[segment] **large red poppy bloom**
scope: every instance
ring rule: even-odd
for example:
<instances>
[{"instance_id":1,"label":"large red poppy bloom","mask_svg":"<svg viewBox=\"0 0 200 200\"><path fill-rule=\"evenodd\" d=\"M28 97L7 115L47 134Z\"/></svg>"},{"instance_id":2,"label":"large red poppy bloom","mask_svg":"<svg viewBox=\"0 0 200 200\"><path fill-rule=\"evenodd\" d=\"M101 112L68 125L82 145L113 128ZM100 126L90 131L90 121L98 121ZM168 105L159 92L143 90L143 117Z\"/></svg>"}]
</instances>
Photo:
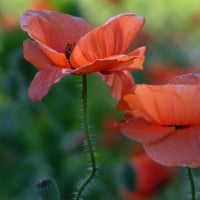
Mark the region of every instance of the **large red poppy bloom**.
<instances>
[{"instance_id":1,"label":"large red poppy bloom","mask_svg":"<svg viewBox=\"0 0 200 200\"><path fill-rule=\"evenodd\" d=\"M144 60L144 55L145 47L139 48L127 54L124 54L141 29L144 23L144 18L131 14L123 14L112 18L100 27L94 28L81 18L71 16L53 11L42 10L38 11L28 10L21 18L21 28L35 41L27 40L24 43L24 58L39 69L29 89L29 95L32 100L39 101L46 95L50 87L57 82L63 77L68 74L81 75L96 72L103 77L104 81L112 88L113 97L119 98L121 94L126 92L120 90L123 81L128 81L128 85L133 88L134 82L131 76L127 71L128 70L142 69L142 65ZM120 79L120 82L115 81Z\"/></svg>"},{"instance_id":2,"label":"large red poppy bloom","mask_svg":"<svg viewBox=\"0 0 200 200\"><path fill-rule=\"evenodd\" d=\"M130 138L135 140L143 144L145 150L150 157L161 164L169 166L177 166L200 167L200 108L199 104L200 100L200 74L195 73L175 77L169 84L157 86L149 85L137 85L134 93L123 96L117 107L128 115L119 123L119 127L122 133Z\"/></svg>"}]
</instances>

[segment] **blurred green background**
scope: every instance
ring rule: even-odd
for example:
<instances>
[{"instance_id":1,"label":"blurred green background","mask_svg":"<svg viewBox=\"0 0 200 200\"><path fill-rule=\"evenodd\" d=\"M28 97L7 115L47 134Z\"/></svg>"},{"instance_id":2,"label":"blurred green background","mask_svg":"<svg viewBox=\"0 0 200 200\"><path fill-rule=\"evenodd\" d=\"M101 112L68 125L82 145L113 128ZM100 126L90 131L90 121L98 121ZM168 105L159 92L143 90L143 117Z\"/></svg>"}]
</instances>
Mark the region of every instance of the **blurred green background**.
<instances>
[{"instance_id":1,"label":"blurred green background","mask_svg":"<svg viewBox=\"0 0 200 200\"><path fill-rule=\"evenodd\" d=\"M133 73L136 82L155 83L166 81L173 75L188 72L199 71L200 55L200 4L199 0L188 1L184 0L153 0L149 1L145 0L48 0L16 0L12 1L0 0L0 200L38 200L35 190L35 183L47 177L53 177L58 183L61 193L62 199L67 200L71 198L79 180L85 174L87 167L87 158L82 144L83 136L81 121L81 77L75 76L68 76L54 86L41 103L32 103L27 96L27 88L37 70L23 59L22 45L24 40L29 36L19 28L19 19L25 10L45 8L60 11L87 19L90 23L97 26L102 24L109 18L119 13L130 12L145 17L146 22L144 27L132 47L146 46L147 48L144 71ZM112 99L108 89L96 75L89 75L89 116L91 126L90 130L96 138L96 145L100 167L99 174L94 185L86 199L105 200L116 200L121 199L119 192L119 166L130 157L133 143L116 132L110 143L106 135L111 131L105 124L121 118L122 114L115 110L116 101ZM187 194L181 191L189 191L180 175L173 183L159 191L153 199L184 199ZM197 175L199 170L194 170Z\"/></svg>"}]
</instances>

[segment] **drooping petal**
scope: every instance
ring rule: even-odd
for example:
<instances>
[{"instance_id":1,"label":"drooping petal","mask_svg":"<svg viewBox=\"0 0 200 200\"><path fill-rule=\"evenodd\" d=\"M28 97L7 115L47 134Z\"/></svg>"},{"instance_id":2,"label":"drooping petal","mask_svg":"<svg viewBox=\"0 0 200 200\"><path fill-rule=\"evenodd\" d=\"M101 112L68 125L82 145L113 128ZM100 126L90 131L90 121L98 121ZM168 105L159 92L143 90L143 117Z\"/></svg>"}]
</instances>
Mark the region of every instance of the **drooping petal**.
<instances>
[{"instance_id":1,"label":"drooping petal","mask_svg":"<svg viewBox=\"0 0 200 200\"><path fill-rule=\"evenodd\" d=\"M21 18L20 25L21 23L21 28L29 34L29 36L35 40L39 43L45 44L51 48L59 52L63 53L66 46L66 44L71 43L70 44L75 42L76 44L80 37L81 37L87 33L92 30L92 27L84 20L80 18L65 14L59 13L55 11L39 10L27 10L29 11L25 12Z\"/></svg>"},{"instance_id":2,"label":"drooping petal","mask_svg":"<svg viewBox=\"0 0 200 200\"><path fill-rule=\"evenodd\" d=\"M135 83L133 78L130 72L123 70L125 71L119 71L109 74L104 74L98 73L102 78L104 82L108 85L111 90L112 96L114 98L119 99L124 95L134 92L135 88Z\"/></svg>"},{"instance_id":3,"label":"drooping petal","mask_svg":"<svg viewBox=\"0 0 200 200\"><path fill-rule=\"evenodd\" d=\"M134 56L135 58L133 62L127 69L128 70L132 70L136 69L141 70L143 69L143 64L145 59L145 55L146 47L141 47L137 49L128 54L130 56Z\"/></svg>"},{"instance_id":4,"label":"drooping petal","mask_svg":"<svg viewBox=\"0 0 200 200\"><path fill-rule=\"evenodd\" d=\"M106 69L101 70L102 72L106 74L106 73L110 73L121 70L141 70L143 69L143 65L145 58L145 56L144 56L146 48L145 47L141 47L137 49L128 54L128 55L127 58L126 57L125 55L121 55L122 59L123 58L124 56L124 64L122 65L118 65L109 67ZM129 59L128 58L128 57L132 57L132 62L130 63L131 62L126 63L126 59ZM109 59L108 57L107 59ZM122 60L121 58L121 62Z\"/></svg>"},{"instance_id":5,"label":"drooping petal","mask_svg":"<svg viewBox=\"0 0 200 200\"><path fill-rule=\"evenodd\" d=\"M25 41L23 45L24 58L40 70L45 68L50 65L52 65L52 63L48 58L42 51L37 44L28 39L28 40Z\"/></svg>"},{"instance_id":6,"label":"drooping petal","mask_svg":"<svg viewBox=\"0 0 200 200\"><path fill-rule=\"evenodd\" d=\"M93 30L81 38L75 47L71 55L71 61L74 66L79 67L91 63L95 60L117 55L124 54L135 38L138 34L144 23L144 18L137 16L133 14L123 14L112 18L103 25Z\"/></svg>"},{"instance_id":7,"label":"drooping petal","mask_svg":"<svg viewBox=\"0 0 200 200\"><path fill-rule=\"evenodd\" d=\"M194 85L164 85L160 86L146 85L141 84L136 86L135 94L125 95L118 106L118 110L124 110L125 112L123 105L127 105L125 109L130 113L138 117L142 117L152 122L152 123L156 123L162 125L195 125L200 123L200 109L199 104L200 94L199 92L200 88L200 84ZM124 102L125 100L126 104Z\"/></svg>"},{"instance_id":8,"label":"drooping petal","mask_svg":"<svg viewBox=\"0 0 200 200\"><path fill-rule=\"evenodd\" d=\"M98 59L93 61L93 62L79 68L76 68L73 72L73 74L78 74L76 75L85 74L96 72L100 72L104 74L107 74L123 70L138 70L142 69L141 62L139 65L135 65L134 62L138 63L139 58L135 56L122 55L118 55L116 56L108 57L104 59ZM73 66L75 65L73 64L72 64Z\"/></svg>"},{"instance_id":9,"label":"drooping petal","mask_svg":"<svg viewBox=\"0 0 200 200\"><path fill-rule=\"evenodd\" d=\"M39 71L35 76L29 88L29 91L28 91L30 99L31 99L38 102L47 94L51 86L58 82L59 80L65 76L70 73L70 72L65 69L64 69L57 67L49 66Z\"/></svg>"},{"instance_id":10,"label":"drooping petal","mask_svg":"<svg viewBox=\"0 0 200 200\"><path fill-rule=\"evenodd\" d=\"M120 123L119 121L118 127L121 133L129 138L134 140L138 142L143 144L147 144L158 141L170 134L176 128L172 126L170 127L164 126L160 126L156 124L149 123L149 122L141 118L135 118L131 116L126 116Z\"/></svg>"},{"instance_id":11,"label":"drooping petal","mask_svg":"<svg viewBox=\"0 0 200 200\"><path fill-rule=\"evenodd\" d=\"M199 167L200 165L200 133L199 135L200 130L200 126L191 126L193 127L179 129L173 132L166 137L154 143L144 145L144 148L147 153L152 159L161 164L168 166L172 166L193 167Z\"/></svg>"}]
</instances>

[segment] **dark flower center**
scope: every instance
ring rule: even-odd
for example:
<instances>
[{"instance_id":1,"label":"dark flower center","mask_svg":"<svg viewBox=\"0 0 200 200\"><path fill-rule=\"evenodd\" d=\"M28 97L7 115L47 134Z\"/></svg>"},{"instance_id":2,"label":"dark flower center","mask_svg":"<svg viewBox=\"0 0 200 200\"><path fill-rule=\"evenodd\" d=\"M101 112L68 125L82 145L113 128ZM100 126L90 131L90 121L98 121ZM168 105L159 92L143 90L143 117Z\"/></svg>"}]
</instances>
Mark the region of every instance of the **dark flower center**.
<instances>
[{"instance_id":1,"label":"dark flower center","mask_svg":"<svg viewBox=\"0 0 200 200\"><path fill-rule=\"evenodd\" d=\"M184 128L188 128L190 126L188 125L176 125L175 128L177 130L183 129Z\"/></svg>"},{"instance_id":2,"label":"dark flower center","mask_svg":"<svg viewBox=\"0 0 200 200\"><path fill-rule=\"evenodd\" d=\"M65 55L68 61L70 58L70 56L75 46L75 42L71 43L67 43L67 44L64 51L65 53Z\"/></svg>"},{"instance_id":3,"label":"dark flower center","mask_svg":"<svg viewBox=\"0 0 200 200\"><path fill-rule=\"evenodd\" d=\"M71 54L76 44L75 42L71 43L67 43L67 44L64 50L65 56L69 62L70 65L72 69L75 69L75 67L71 64L70 59Z\"/></svg>"},{"instance_id":4,"label":"dark flower center","mask_svg":"<svg viewBox=\"0 0 200 200\"><path fill-rule=\"evenodd\" d=\"M175 130L181 130L179 129L189 128L191 126L189 125L168 125L168 127L175 127Z\"/></svg>"}]
</instances>

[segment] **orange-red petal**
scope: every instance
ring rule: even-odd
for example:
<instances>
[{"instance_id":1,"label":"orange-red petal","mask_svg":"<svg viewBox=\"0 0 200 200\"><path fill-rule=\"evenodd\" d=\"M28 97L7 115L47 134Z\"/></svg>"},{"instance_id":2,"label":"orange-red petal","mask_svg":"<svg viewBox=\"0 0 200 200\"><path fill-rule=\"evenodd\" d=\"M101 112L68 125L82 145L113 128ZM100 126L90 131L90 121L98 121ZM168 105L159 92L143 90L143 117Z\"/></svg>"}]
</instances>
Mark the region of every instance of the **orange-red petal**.
<instances>
[{"instance_id":1,"label":"orange-red petal","mask_svg":"<svg viewBox=\"0 0 200 200\"><path fill-rule=\"evenodd\" d=\"M135 66L134 62L138 63L138 57L125 55L118 55L116 56L108 57L104 59L99 59L95 60L91 63L87 64L89 65L82 66L73 70L73 74L78 74L76 75L85 74L96 72L100 72L104 74L112 73L117 71L130 69L133 70L138 70L142 68L141 64L136 66Z\"/></svg>"},{"instance_id":2,"label":"orange-red petal","mask_svg":"<svg viewBox=\"0 0 200 200\"><path fill-rule=\"evenodd\" d=\"M65 69L59 68L60 67L49 66L39 71L35 76L29 88L29 91L28 91L30 99L31 99L38 102L47 94L51 86L58 82L58 81L70 72Z\"/></svg>"},{"instance_id":3,"label":"orange-red petal","mask_svg":"<svg viewBox=\"0 0 200 200\"><path fill-rule=\"evenodd\" d=\"M40 47L43 52L51 61L54 65L59 66L61 67L70 69L71 68L69 62L66 57L65 54L54 50L43 44L40 44Z\"/></svg>"},{"instance_id":4,"label":"orange-red petal","mask_svg":"<svg viewBox=\"0 0 200 200\"><path fill-rule=\"evenodd\" d=\"M124 96L118 106L118 109L132 114L137 117L142 117L152 122L152 123L156 123L162 125L195 125L200 124L200 109L199 104L200 94L199 92L200 88L200 84L192 85L175 85L169 84L167 85L158 86L146 85L137 85L136 87L135 94L131 94Z\"/></svg>"},{"instance_id":5,"label":"orange-red petal","mask_svg":"<svg viewBox=\"0 0 200 200\"><path fill-rule=\"evenodd\" d=\"M60 52L64 52L64 50L66 46L66 44L70 43L70 44L75 42L75 43L84 35L88 32L92 30L92 27L84 20L80 18L65 14L60 13L55 11L41 10L27 10L29 11L25 12L21 18L20 25L21 23L21 28L29 34L29 36L39 43L44 44L48 46L56 51Z\"/></svg>"},{"instance_id":6,"label":"orange-red petal","mask_svg":"<svg viewBox=\"0 0 200 200\"><path fill-rule=\"evenodd\" d=\"M174 131L175 127L171 126L172 127L162 126L155 124L149 123L149 122L141 118L135 118L131 116L126 116L120 123L119 121L118 127L121 133L129 138L134 140L143 144L147 144L161 140L163 138L164 138L170 134Z\"/></svg>"},{"instance_id":7,"label":"orange-red petal","mask_svg":"<svg viewBox=\"0 0 200 200\"><path fill-rule=\"evenodd\" d=\"M132 64L126 69L129 70L142 70L143 68L143 64L145 59L145 55L146 47L139 47L141 48L136 48L138 49L134 50L127 55L132 56L136 58L134 59Z\"/></svg>"},{"instance_id":8,"label":"orange-red petal","mask_svg":"<svg viewBox=\"0 0 200 200\"><path fill-rule=\"evenodd\" d=\"M194 126L187 128L183 128L175 131L166 137L154 143L144 145L144 148L147 153L152 159L161 164L168 166L172 166L193 167L199 167L200 165L200 126Z\"/></svg>"},{"instance_id":9,"label":"orange-red petal","mask_svg":"<svg viewBox=\"0 0 200 200\"><path fill-rule=\"evenodd\" d=\"M24 57L24 58L40 70L46 68L48 66L52 65L52 63L49 59L43 52L37 44L32 41L28 39L28 40L25 41L23 45Z\"/></svg>"},{"instance_id":10,"label":"orange-red petal","mask_svg":"<svg viewBox=\"0 0 200 200\"><path fill-rule=\"evenodd\" d=\"M54 51L53 49L47 49L49 48L42 46L44 45L39 45L36 43L28 39L28 40L25 41L23 47L24 45L24 58L40 70L48 66L53 65L54 65L66 68L67 69L71 69L71 68L66 58L63 53L59 53Z\"/></svg>"},{"instance_id":11,"label":"orange-red petal","mask_svg":"<svg viewBox=\"0 0 200 200\"><path fill-rule=\"evenodd\" d=\"M79 67L87 65L95 60L117 55L124 54L141 29L144 23L144 18L137 16L133 14L121 14L110 19L103 25L93 30L81 38L75 47L71 55L71 61L74 66Z\"/></svg>"},{"instance_id":12,"label":"orange-red petal","mask_svg":"<svg viewBox=\"0 0 200 200\"><path fill-rule=\"evenodd\" d=\"M134 92L135 88L135 83L133 78L130 72L123 70L125 71L119 71L109 74L104 74L98 73L102 78L104 82L108 85L111 90L112 96L114 98L119 99L124 95Z\"/></svg>"}]
</instances>

